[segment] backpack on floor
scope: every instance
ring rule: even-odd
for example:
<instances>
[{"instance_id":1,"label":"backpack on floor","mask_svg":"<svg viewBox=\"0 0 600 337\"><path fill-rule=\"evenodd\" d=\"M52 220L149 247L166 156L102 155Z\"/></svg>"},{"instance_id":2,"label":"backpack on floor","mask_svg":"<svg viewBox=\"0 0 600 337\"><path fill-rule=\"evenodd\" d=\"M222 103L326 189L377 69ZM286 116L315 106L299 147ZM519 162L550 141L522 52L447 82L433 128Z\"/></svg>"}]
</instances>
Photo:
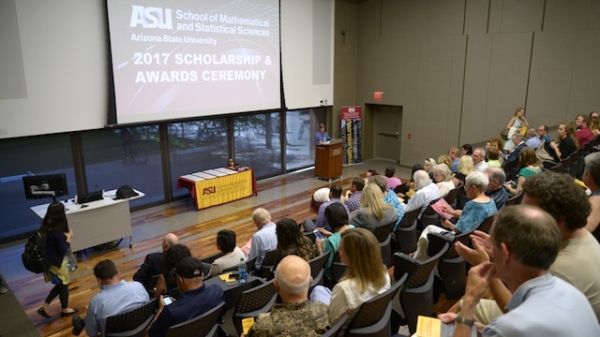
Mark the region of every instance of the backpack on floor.
<instances>
[{"instance_id":1,"label":"backpack on floor","mask_svg":"<svg viewBox=\"0 0 600 337\"><path fill-rule=\"evenodd\" d=\"M34 273L42 273L48 270L50 266L46 253L46 234L40 231L35 231L29 238L25 246L24 252L22 255L22 259L24 267L28 270Z\"/></svg>"}]
</instances>

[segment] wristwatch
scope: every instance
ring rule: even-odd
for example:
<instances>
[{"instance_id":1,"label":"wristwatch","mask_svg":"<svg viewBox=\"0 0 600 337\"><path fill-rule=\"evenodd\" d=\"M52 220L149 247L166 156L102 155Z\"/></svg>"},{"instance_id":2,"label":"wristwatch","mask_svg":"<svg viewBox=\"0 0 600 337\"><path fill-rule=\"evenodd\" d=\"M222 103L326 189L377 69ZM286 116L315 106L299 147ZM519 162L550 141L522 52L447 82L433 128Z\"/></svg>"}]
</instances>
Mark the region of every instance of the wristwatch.
<instances>
[{"instance_id":1,"label":"wristwatch","mask_svg":"<svg viewBox=\"0 0 600 337\"><path fill-rule=\"evenodd\" d=\"M464 324L470 327L474 326L475 321L472 319L467 319L460 315L458 315L455 320L455 323L458 324Z\"/></svg>"}]
</instances>

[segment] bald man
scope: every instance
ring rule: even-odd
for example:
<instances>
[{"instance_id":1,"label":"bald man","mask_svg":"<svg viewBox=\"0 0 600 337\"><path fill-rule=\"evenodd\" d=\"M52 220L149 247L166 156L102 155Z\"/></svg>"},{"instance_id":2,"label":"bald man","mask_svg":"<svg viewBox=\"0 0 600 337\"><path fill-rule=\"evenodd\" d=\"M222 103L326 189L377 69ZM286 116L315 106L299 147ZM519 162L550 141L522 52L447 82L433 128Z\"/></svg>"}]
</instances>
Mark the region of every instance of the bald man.
<instances>
[{"instance_id":1,"label":"bald man","mask_svg":"<svg viewBox=\"0 0 600 337\"><path fill-rule=\"evenodd\" d=\"M309 264L303 259L294 255L290 255L281 260L275 272L274 286L283 303L276 303L269 314L261 316L248 332L248 337L286 336L297 337L312 336L319 336L328 330L329 325L326 305L320 302L312 302L308 300L308 291L312 278Z\"/></svg>"},{"instance_id":2,"label":"bald man","mask_svg":"<svg viewBox=\"0 0 600 337\"><path fill-rule=\"evenodd\" d=\"M163 273L164 269L164 256L165 252L171 248L179 243L179 239L176 234L171 233L167 233L162 242L162 252L151 253L146 256L144 261L140 268L133 276L133 280L139 282L143 284L145 288L148 288L148 284L151 278L156 275Z\"/></svg>"}]
</instances>

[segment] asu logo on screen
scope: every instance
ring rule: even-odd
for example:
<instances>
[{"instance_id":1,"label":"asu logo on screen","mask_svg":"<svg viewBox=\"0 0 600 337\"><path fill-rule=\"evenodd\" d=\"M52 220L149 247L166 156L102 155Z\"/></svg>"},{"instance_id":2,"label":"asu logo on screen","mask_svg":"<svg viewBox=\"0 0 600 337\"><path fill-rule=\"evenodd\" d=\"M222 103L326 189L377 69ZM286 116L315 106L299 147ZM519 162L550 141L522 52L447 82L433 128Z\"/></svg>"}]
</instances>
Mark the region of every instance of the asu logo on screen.
<instances>
[{"instance_id":1,"label":"asu logo on screen","mask_svg":"<svg viewBox=\"0 0 600 337\"><path fill-rule=\"evenodd\" d=\"M216 190L216 186L210 186L212 187L203 188L203 193L202 193L203 195L212 194L217 192Z\"/></svg>"},{"instance_id":2,"label":"asu logo on screen","mask_svg":"<svg viewBox=\"0 0 600 337\"><path fill-rule=\"evenodd\" d=\"M172 18L172 10L167 8L153 7L148 7L132 5L132 9L130 23L130 27L137 27L140 25L145 28L173 29Z\"/></svg>"}]
</instances>

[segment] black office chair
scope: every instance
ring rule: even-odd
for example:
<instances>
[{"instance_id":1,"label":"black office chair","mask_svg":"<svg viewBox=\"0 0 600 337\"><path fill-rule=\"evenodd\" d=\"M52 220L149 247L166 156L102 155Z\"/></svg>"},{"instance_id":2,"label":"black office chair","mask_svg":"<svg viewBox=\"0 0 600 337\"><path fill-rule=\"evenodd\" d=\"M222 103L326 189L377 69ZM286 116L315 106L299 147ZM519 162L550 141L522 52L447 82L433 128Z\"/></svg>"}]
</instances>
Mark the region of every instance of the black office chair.
<instances>
[{"instance_id":1,"label":"black office chair","mask_svg":"<svg viewBox=\"0 0 600 337\"><path fill-rule=\"evenodd\" d=\"M266 278L270 275L271 271L275 264L276 258L276 249L268 251L267 251L263 260L261 267L260 273L260 277Z\"/></svg>"},{"instance_id":2,"label":"black office chair","mask_svg":"<svg viewBox=\"0 0 600 337\"><path fill-rule=\"evenodd\" d=\"M521 189L516 195L509 197L505 204L505 207L508 206L519 204L520 204L521 201L523 196L523 192Z\"/></svg>"},{"instance_id":3,"label":"black office chair","mask_svg":"<svg viewBox=\"0 0 600 337\"><path fill-rule=\"evenodd\" d=\"M277 295L272 280L262 285L260 281L256 281L256 286L242 293L235 307L233 314L233 322L239 336L243 332L242 321L245 318L252 317L256 318L261 313L266 313L270 311L277 297Z\"/></svg>"},{"instance_id":4,"label":"black office chair","mask_svg":"<svg viewBox=\"0 0 600 337\"><path fill-rule=\"evenodd\" d=\"M348 319L348 315L346 314L339 318L341 319L325 333L320 336L325 337L337 337L341 331L341 329L344 325Z\"/></svg>"},{"instance_id":5,"label":"black office chair","mask_svg":"<svg viewBox=\"0 0 600 337\"><path fill-rule=\"evenodd\" d=\"M457 198L460 192L463 188L463 184L460 184L460 185L449 191L447 195L444 198L449 205L454 208L456 208L457 200Z\"/></svg>"},{"instance_id":6,"label":"black office chair","mask_svg":"<svg viewBox=\"0 0 600 337\"><path fill-rule=\"evenodd\" d=\"M359 308L356 314L351 321L347 329L346 336L356 337L361 336L369 336L388 337L392 335L391 322L392 304L392 300L407 278L408 274L405 274L385 292L363 303Z\"/></svg>"},{"instance_id":7,"label":"black office chair","mask_svg":"<svg viewBox=\"0 0 600 337\"><path fill-rule=\"evenodd\" d=\"M223 252L219 252L219 253L214 254L206 257L200 260L204 263L208 264L212 264L214 261L215 260L223 256L224 256L224 254Z\"/></svg>"},{"instance_id":8,"label":"black office chair","mask_svg":"<svg viewBox=\"0 0 600 337\"><path fill-rule=\"evenodd\" d=\"M397 221L393 221L388 224L376 228L374 234L377 238L379 243L383 261L385 265L389 267L391 266L392 246L392 230L396 222Z\"/></svg>"},{"instance_id":9,"label":"black office chair","mask_svg":"<svg viewBox=\"0 0 600 337\"><path fill-rule=\"evenodd\" d=\"M309 294L316 285L321 285L323 282L323 278L325 269L324 268L326 264L331 252L329 251L316 257L308 261L311 269L311 277L313 278L313 282L311 284L309 290Z\"/></svg>"},{"instance_id":10,"label":"black office chair","mask_svg":"<svg viewBox=\"0 0 600 337\"><path fill-rule=\"evenodd\" d=\"M418 208L418 209L405 213L398 227L395 232L395 236L396 244L397 249L406 254L412 253L416 250L417 246L417 229L416 231L417 224L416 220L422 208Z\"/></svg>"},{"instance_id":11,"label":"black office chair","mask_svg":"<svg viewBox=\"0 0 600 337\"><path fill-rule=\"evenodd\" d=\"M167 331L166 337L196 337L198 336L215 337L219 336L219 322L225 311L225 302L222 302L214 308L200 316L194 318L170 327Z\"/></svg>"},{"instance_id":12,"label":"black office chair","mask_svg":"<svg viewBox=\"0 0 600 337\"><path fill-rule=\"evenodd\" d=\"M126 311L126 312L111 316L106 319L105 330L105 337L143 337L148 326L154 317L158 303L156 297L149 302L131 310Z\"/></svg>"},{"instance_id":13,"label":"black office chair","mask_svg":"<svg viewBox=\"0 0 600 337\"><path fill-rule=\"evenodd\" d=\"M402 287L398 297L404 316L408 323L411 334L416 331L417 318L419 315L430 316L433 314L433 290L434 278L433 271L439 260L446 252L451 244L445 243L436 254L425 261L421 262L403 253L395 253L393 257L395 265L394 273L395 279L401 279L406 272L408 276L405 287Z\"/></svg>"},{"instance_id":14,"label":"black office chair","mask_svg":"<svg viewBox=\"0 0 600 337\"><path fill-rule=\"evenodd\" d=\"M439 201L442 198L437 198L437 199L430 201L428 205L422 215L420 220L421 222L421 228L425 228L430 225L439 225L440 221L440 217L438 213L433 209L432 205Z\"/></svg>"}]
</instances>

